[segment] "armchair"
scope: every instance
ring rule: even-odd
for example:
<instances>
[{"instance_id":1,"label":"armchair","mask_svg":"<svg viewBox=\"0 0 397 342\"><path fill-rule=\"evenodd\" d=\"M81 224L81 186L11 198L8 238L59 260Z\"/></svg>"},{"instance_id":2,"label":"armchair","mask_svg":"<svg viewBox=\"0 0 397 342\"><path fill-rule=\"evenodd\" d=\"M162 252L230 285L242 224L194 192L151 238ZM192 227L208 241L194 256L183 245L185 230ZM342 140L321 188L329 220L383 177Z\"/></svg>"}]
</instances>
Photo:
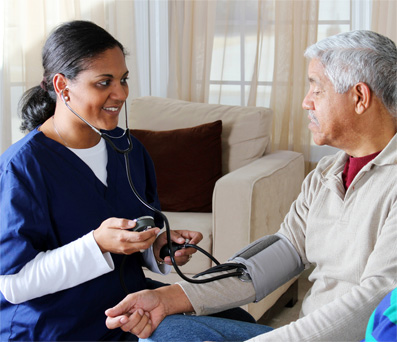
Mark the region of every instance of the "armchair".
<instances>
[{"instance_id":1,"label":"armchair","mask_svg":"<svg viewBox=\"0 0 397 342\"><path fill-rule=\"evenodd\" d=\"M135 99L131 103L131 127L135 130L166 131L212 123L218 120L222 120L221 149L221 173L214 184L212 195L212 208L208 212L164 211L169 220L172 229L188 229L200 231L205 236L199 245L221 262L224 262L236 252L261 236L276 233L291 204L298 195L304 175L304 163L302 154L290 151L271 151L270 141L272 121L272 113L270 109L261 107L246 107L195 103L172 99L147 96ZM248 304L245 308L258 320L292 284L293 280L278 289L258 303ZM180 269L189 277L213 266L210 259L198 252L189 263ZM181 279L174 271L166 277L154 274L147 270L145 272L148 277L165 282L173 283ZM182 144L179 149L185 149Z\"/></svg>"}]
</instances>

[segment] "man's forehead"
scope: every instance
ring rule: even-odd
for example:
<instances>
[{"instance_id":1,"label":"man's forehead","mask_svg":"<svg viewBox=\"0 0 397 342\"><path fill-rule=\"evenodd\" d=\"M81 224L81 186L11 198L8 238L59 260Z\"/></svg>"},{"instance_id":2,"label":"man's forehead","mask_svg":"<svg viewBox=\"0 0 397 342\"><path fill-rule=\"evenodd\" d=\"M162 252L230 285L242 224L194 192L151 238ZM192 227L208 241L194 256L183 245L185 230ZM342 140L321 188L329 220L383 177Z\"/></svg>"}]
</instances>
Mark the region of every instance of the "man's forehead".
<instances>
[{"instance_id":1,"label":"man's forehead","mask_svg":"<svg viewBox=\"0 0 397 342\"><path fill-rule=\"evenodd\" d=\"M308 70L308 79L311 85L312 84L319 84L323 83L325 77L325 71L324 67L320 61L316 59L312 59L310 62Z\"/></svg>"}]
</instances>

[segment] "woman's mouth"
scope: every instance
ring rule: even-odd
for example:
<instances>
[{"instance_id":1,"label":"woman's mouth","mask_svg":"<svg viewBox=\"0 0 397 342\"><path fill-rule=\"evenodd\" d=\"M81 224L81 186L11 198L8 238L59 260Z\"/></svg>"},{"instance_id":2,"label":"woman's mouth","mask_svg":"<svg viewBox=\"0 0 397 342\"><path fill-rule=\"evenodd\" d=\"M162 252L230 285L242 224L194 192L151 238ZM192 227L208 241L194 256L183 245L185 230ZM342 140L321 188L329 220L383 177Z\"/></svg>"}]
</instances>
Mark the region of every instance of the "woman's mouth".
<instances>
[{"instance_id":1,"label":"woman's mouth","mask_svg":"<svg viewBox=\"0 0 397 342\"><path fill-rule=\"evenodd\" d=\"M111 113L118 114L119 112L121 107L102 107L103 110Z\"/></svg>"}]
</instances>

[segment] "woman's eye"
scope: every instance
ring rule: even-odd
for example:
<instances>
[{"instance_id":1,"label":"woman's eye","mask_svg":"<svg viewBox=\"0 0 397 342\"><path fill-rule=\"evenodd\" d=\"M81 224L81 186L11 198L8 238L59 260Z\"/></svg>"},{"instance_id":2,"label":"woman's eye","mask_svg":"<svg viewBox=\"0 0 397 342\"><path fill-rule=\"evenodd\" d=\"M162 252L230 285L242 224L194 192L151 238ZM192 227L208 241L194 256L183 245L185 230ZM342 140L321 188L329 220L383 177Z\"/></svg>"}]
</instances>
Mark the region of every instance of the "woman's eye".
<instances>
[{"instance_id":1,"label":"woman's eye","mask_svg":"<svg viewBox=\"0 0 397 342\"><path fill-rule=\"evenodd\" d=\"M108 86L110 84L110 80L105 80L98 83L100 86Z\"/></svg>"},{"instance_id":2,"label":"woman's eye","mask_svg":"<svg viewBox=\"0 0 397 342\"><path fill-rule=\"evenodd\" d=\"M111 79L106 79L108 80L104 80L100 82L98 82L98 85L102 87L106 87L110 85L112 81ZM127 85L128 77L125 77L121 79L120 82L123 85Z\"/></svg>"}]
</instances>

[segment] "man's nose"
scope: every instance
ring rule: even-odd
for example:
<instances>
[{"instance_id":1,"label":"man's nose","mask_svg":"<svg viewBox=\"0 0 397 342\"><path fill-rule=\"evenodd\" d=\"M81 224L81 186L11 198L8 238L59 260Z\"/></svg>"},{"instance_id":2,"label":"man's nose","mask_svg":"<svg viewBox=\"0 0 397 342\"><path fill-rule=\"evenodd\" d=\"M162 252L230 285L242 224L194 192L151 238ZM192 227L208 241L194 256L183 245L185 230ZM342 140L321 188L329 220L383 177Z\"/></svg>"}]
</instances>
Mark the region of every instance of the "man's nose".
<instances>
[{"instance_id":1,"label":"man's nose","mask_svg":"<svg viewBox=\"0 0 397 342\"><path fill-rule=\"evenodd\" d=\"M310 98L309 93L308 93L303 100L302 104L302 108L305 110L314 110L314 106L313 102Z\"/></svg>"}]
</instances>

